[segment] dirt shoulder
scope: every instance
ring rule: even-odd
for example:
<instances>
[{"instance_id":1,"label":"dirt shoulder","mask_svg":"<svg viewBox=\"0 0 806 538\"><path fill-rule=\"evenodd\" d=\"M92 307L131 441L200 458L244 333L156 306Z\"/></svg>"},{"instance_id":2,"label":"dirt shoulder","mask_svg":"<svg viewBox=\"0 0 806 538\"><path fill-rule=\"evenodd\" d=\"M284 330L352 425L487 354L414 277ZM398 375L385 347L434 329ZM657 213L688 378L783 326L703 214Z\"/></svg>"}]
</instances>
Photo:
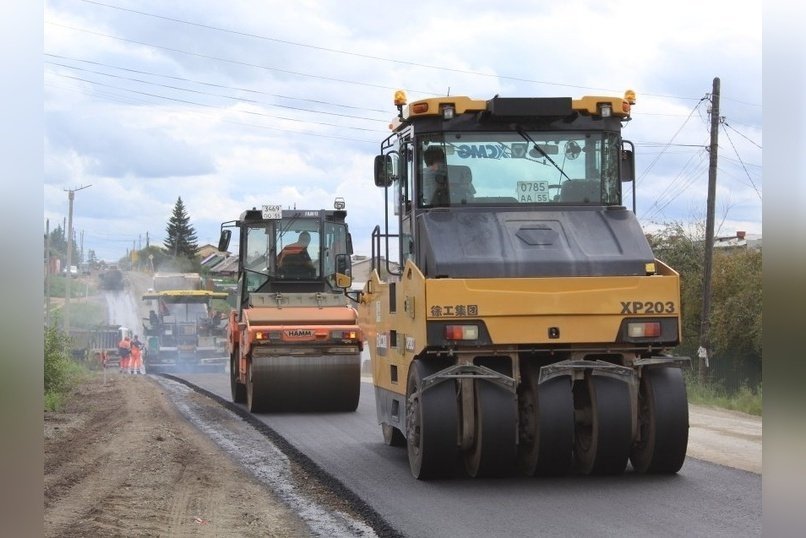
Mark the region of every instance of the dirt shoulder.
<instances>
[{"instance_id":1,"label":"dirt shoulder","mask_svg":"<svg viewBox=\"0 0 806 538\"><path fill-rule=\"evenodd\" d=\"M759 474L762 474L762 417L718 408L695 405L689 405L689 440L687 456Z\"/></svg>"},{"instance_id":2,"label":"dirt shoulder","mask_svg":"<svg viewBox=\"0 0 806 538\"><path fill-rule=\"evenodd\" d=\"M269 490L228 457L207 437L182 417L155 380L147 376L125 376L108 372L105 384L101 373L78 387L60 413L45 413L45 505L44 514L45 536L69 537L126 535L131 536L311 536L308 526Z\"/></svg>"}]
</instances>

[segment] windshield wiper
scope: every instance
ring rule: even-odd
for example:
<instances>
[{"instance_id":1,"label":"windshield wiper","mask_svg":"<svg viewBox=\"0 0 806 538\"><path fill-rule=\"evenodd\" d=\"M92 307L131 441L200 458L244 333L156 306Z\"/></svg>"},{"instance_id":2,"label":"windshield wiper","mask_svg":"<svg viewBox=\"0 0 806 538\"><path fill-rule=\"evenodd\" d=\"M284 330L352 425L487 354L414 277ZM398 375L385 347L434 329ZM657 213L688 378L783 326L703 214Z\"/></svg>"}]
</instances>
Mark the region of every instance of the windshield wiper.
<instances>
[{"instance_id":1,"label":"windshield wiper","mask_svg":"<svg viewBox=\"0 0 806 538\"><path fill-rule=\"evenodd\" d=\"M531 143L537 151L553 165L566 179L570 180L570 178L564 171L561 167L557 165L555 161L530 137L528 133L521 128L517 129L518 134L522 136L526 141Z\"/></svg>"}]
</instances>

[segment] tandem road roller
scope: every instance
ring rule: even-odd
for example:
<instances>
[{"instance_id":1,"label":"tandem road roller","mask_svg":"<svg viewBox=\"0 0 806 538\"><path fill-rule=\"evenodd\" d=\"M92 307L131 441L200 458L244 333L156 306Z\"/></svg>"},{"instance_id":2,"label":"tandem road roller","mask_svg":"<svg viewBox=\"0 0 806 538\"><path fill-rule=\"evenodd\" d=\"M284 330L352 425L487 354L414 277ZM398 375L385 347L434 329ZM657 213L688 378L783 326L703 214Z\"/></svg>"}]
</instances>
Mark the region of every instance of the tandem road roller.
<instances>
[{"instance_id":1,"label":"tandem road roller","mask_svg":"<svg viewBox=\"0 0 806 538\"><path fill-rule=\"evenodd\" d=\"M356 411L360 391L360 355L364 341L357 323L357 311L350 306L344 292L351 284L351 264L352 244L345 219L344 200L338 197L334 210L284 210L278 205L266 205L243 212L238 220L223 223L219 248L222 252L228 249L233 227L239 230L239 257L237 305L229 314L228 339L232 401L246 404L250 412L285 411Z\"/></svg>"},{"instance_id":2,"label":"tandem road roller","mask_svg":"<svg viewBox=\"0 0 806 538\"><path fill-rule=\"evenodd\" d=\"M620 474L629 463L636 472L677 473L685 459L688 436L687 396L682 371L690 359L669 353L680 341L680 286L678 273L655 257L633 212L622 200L622 183L634 181L634 146L621 137L636 96L630 90L622 97L472 99L467 97L438 97L407 103L403 91L395 95L397 115L374 163L374 181L386 193L385 222L372 232L372 273L359 296L359 320L370 348L378 418L386 444L406 446L412 475L424 479L466 472L469 476L590 474Z\"/></svg>"}]
</instances>

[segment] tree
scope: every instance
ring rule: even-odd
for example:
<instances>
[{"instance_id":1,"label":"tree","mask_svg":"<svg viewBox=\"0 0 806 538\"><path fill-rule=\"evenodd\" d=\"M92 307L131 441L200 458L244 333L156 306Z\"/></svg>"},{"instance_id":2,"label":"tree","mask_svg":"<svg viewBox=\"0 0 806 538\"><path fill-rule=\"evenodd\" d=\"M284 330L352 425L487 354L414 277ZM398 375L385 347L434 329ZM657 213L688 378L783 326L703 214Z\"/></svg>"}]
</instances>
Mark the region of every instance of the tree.
<instances>
[{"instance_id":1,"label":"tree","mask_svg":"<svg viewBox=\"0 0 806 538\"><path fill-rule=\"evenodd\" d=\"M761 283L762 273L761 252L757 250L743 249L732 252L721 252L716 254L714 260L713 287L713 303L711 337L715 352L737 358L743 357L761 360L762 352L762 298Z\"/></svg>"},{"instance_id":2,"label":"tree","mask_svg":"<svg viewBox=\"0 0 806 538\"><path fill-rule=\"evenodd\" d=\"M67 248L67 239L63 228L60 225L50 231L50 255L54 257L62 258L66 256ZM45 239L47 245L47 236L46 234Z\"/></svg>"},{"instance_id":3,"label":"tree","mask_svg":"<svg viewBox=\"0 0 806 538\"><path fill-rule=\"evenodd\" d=\"M189 218L182 200L179 196L171 217L166 228L167 236L163 244L170 255L177 257L185 257L192 260L196 257L196 252L198 248L197 237L194 229L189 223Z\"/></svg>"},{"instance_id":4,"label":"tree","mask_svg":"<svg viewBox=\"0 0 806 538\"><path fill-rule=\"evenodd\" d=\"M760 251L750 249L720 250L713 257L709 336L712 346L710 378L729 390L736 390L743 382L752 386L760 381L762 354L762 302L761 289L762 271ZM704 227L698 224L692 232L680 223L668 224L659 232L648 238L657 258L669 265L680 274L681 283L682 341L676 353L694 357L699 344L700 324L702 304L704 244Z\"/></svg>"}]
</instances>

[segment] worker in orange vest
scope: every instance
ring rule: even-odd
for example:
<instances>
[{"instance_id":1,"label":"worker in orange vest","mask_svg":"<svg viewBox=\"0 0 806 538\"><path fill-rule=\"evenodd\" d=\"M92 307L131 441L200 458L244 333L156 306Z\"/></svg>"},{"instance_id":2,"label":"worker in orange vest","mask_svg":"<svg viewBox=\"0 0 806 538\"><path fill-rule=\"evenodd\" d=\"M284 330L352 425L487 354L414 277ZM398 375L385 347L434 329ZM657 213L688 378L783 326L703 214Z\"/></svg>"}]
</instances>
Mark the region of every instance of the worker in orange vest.
<instances>
[{"instance_id":1,"label":"worker in orange vest","mask_svg":"<svg viewBox=\"0 0 806 538\"><path fill-rule=\"evenodd\" d=\"M295 268L303 268L313 270L314 268L309 254L307 248L311 240L310 234L306 231L303 231L299 234L297 242L285 246L277 257L277 265L281 272Z\"/></svg>"},{"instance_id":2,"label":"worker in orange vest","mask_svg":"<svg viewBox=\"0 0 806 538\"><path fill-rule=\"evenodd\" d=\"M145 374L145 372L142 360L141 351L143 347L143 343L138 338L136 334L131 342L131 359L129 365L129 374Z\"/></svg>"},{"instance_id":3,"label":"worker in orange vest","mask_svg":"<svg viewBox=\"0 0 806 538\"><path fill-rule=\"evenodd\" d=\"M120 373L127 373L129 369L130 364L131 352L131 341L129 336L125 336L118 344L118 350L120 358Z\"/></svg>"}]
</instances>

